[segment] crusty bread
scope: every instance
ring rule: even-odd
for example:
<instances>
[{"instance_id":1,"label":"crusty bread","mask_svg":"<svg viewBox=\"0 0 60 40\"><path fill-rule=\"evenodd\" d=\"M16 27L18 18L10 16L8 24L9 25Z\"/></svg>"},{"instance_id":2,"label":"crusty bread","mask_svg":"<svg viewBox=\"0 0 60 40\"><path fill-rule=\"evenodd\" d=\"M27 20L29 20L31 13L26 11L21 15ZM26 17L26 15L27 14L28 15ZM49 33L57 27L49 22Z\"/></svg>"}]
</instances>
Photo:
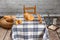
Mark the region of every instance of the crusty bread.
<instances>
[{"instance_id":1,"label":"crusty bread","mask_svg":"<svg viewBox=\"0 0 60 40\"><path fill-rule=\"evenodd\" d=\"M24 15L25 20L31 21L34 20L34 16L32 14L26 13Z\"/></svg>"},{"instance_id":2,"label":"crusty bread","mask_svg":"<svg viewBox=\"0 0 60 40\"><path fill-rule=\"evenodd\" d=\"M18 26L18 24L22 24L22 20L16 20L15 22Z\"/></svg>"},{"instance_id":3,"label":"crusty bread","mask_svg":"<svg viewBox=\"0 0 60 40\"><path fill-rule=\"evenodd\" d=\"M38 14L37 13L38 20L41 24L42 22L42 17Z\"/></svg>"},{"instance_id":4,"label":"crusty bread","mask_svg":"<svg viewBox=\"0 0 60 40\"><path fill-rule=\"evenodd\" d=\"M4 27L2 28L10 29L12 26L14 22L14 19L17 17L13 16L2 16L4 17L0 19L0 26Z\"/></svg>"},{"instance_id":5,"label":"crusty bread","mask_svg":"<svg viewBox=\"0 0 60 40\"><path fill-rule=\"evenodd\" d=\"M16 17L14 16L4 16L3 18L8 22L13 22Z\"/></svg>"},{"instance_id":6,"label":"crusty bread","mask_svg":"<svg viewBox=\"0 0 60 40\"><path fill-rule=\"evenodd\" d=\"M0 26L4 28L9 29L12 27L13 23L14 22L8 22L3 18L1 19L0 20Z\"/></svg>"}]
</instances>

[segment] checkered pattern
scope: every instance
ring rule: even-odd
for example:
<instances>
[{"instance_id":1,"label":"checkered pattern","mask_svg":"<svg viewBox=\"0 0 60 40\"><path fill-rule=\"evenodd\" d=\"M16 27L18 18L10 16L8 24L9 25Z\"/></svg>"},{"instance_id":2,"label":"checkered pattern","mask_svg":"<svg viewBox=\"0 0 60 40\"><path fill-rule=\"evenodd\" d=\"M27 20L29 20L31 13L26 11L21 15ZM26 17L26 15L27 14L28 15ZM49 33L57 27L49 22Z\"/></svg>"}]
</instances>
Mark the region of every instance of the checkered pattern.
<instances>
[{"instance_id":1,"label":"checkered pattern","mask_svg":"<svg viewBox=\"0 0 60 40\"><path fill-rule=\"evenodd\" d=\"M12 39L15 40L47 40L48 38L46 37L48 37L46 29L46 25L44 24L39 24L39 23L36 19L36 17L34 21L25 21L24 18L19 18L17 19L22 19L23 21L23 23L19 25L13 25L12 30ZM43 23L44 23L44 22L43 21ZM44 35L44 36L43 37L43 35Z\"/></svg>"}]
</instances>

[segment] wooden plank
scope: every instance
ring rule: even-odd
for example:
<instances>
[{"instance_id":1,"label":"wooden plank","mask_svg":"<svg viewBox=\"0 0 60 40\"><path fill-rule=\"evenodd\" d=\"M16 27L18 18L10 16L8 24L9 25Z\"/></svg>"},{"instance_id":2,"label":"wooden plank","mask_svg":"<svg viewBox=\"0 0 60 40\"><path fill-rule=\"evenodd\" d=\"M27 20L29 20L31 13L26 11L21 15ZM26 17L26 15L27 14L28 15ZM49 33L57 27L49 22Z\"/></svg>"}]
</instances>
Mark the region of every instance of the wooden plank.
<instances>
[{"instance_id":1,"label":"wooden plank","mask_svg":"<svg viewBox=\"0 0 60 40\"><path fill-rule=\"evenodd\" d=\"M5 35L7 31L6 29L0 28L0 40L3 40Z\"/></svg>"},{"instance_id":2,"label":"wooden plank","mask_svg":"<svg viewBox=\"0 0 60 40\"><path fill-rule=\"evenodd\" d=\"M57 31L48 30L49 32L49 39L52 40L60 40L56 32Z\"/></svg>"},{"instance_id":3,"label":"wooden plank","mask_svg":"<svg viewBox=\"0 0 60 40\"><path fill-rule=\"evenodd\" d=\"M4 40L11 40L10 34L11 32L11 30L8 30L7 34Z\"/></svg>"}]
</instances>

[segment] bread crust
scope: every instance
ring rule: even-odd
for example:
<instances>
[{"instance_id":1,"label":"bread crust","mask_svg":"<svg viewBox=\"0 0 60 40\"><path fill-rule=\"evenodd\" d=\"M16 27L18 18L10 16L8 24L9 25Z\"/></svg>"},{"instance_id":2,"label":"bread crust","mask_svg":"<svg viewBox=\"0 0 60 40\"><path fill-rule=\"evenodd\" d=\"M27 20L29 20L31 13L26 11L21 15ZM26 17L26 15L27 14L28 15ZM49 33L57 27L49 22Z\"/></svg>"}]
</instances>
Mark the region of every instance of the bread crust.
<instances>
[{"instance_id":1,"label":"bread crust","mask_svg":"<svg viewBox=\"0 0 60 40\"><path fill-rule=\"evenodd\" d=\"M34 20L34 16L32 14L26 13L24 15L25 20L29 21L33 21Z\"/></svg>"},{"instance_id":2,"label":"bread crust","mask_svg":"<svg viewBox=\"0 0 60 40\"><path fill-rule=\"evenodd\" d=\"M7 29L13 28L12 27L14 23L14 19L17 17L13 16L2 16L4 17L0 19L0 26Z\"/></svg>"},{"instance_id":3,"label":"bread crust","mask_svg":"<svg viewBox=\"0 0 60 40\"><path fill-rule=\"evenodd\" d=\"M21 24L22 24L22 20L17 20L15 21L16 25Z\"/></svg>"},{"instance_id":4,"label":"bread crust","mask_svg":"<svg viewBox=\"0 0 60 40\"><path fill-rule=\"evenodd\" d=\"M41 18L40 14L37 14L38 19L39 23L42 23L42 16Z\"/></svg>"},{"instance_id":5,"label":"bread crust","mask_svg":"<svg viewBox=\"0 0 60 40\"><path fill-rule=\"evenodd\" d=\"M4 28L9 29L12 27L13 23L14 22L10 23L12 22L8 22L3 18L1 19L0 20L0 26Z\"/></svg>"}]
</instances>

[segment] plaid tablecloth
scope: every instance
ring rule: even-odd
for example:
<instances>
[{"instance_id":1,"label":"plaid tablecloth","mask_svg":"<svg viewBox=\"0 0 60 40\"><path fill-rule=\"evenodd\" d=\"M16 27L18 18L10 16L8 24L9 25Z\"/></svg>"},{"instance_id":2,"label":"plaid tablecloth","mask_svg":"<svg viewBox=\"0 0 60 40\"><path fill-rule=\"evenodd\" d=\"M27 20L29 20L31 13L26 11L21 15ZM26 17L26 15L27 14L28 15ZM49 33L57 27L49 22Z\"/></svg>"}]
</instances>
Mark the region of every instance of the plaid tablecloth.
<instances>
[{"instance_id":1,"label":"plaid tablecloth","mask_svg":"<svg viewBox=\"0 0 60 40\"><path fill-rule=\"evenodd\" d=\"M17 18L23 20L23 23L19 25L13 25L12 30L12 39L15 40L49 40L48 37L48 32L46 28L46 25L44 24L38 24L40 23L36 20L32 21L25 21L24 18ZM36 19L36 18L35 17L35 19ZM44 23L44 22L43 21L43 23Z\"/></svg>"}]
</instances>

